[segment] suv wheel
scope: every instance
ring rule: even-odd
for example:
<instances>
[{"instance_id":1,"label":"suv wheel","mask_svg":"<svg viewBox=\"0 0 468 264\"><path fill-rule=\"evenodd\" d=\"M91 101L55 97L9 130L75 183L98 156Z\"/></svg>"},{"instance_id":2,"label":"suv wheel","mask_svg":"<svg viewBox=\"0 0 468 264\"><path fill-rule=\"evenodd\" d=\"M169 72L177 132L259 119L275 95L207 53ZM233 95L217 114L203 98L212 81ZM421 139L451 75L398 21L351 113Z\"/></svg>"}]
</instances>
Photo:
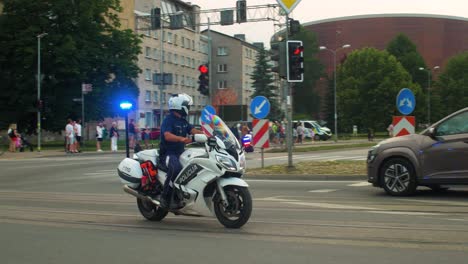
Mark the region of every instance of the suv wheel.
<instances>
[{"instance_id":1,"label":"suv wheel","mask_svg":"<svg viewBox=\"0 0 468 264\"><path fill-rule=\"evenodd\" d=\"M416 177L413 166L408 160L400 158L392 158L384 163L383 167L380 171L380 175L381 184L387 193L393 196L404 196L413 194L415 191L417 186L416 181Z\"/></svg>"}]
</instances>

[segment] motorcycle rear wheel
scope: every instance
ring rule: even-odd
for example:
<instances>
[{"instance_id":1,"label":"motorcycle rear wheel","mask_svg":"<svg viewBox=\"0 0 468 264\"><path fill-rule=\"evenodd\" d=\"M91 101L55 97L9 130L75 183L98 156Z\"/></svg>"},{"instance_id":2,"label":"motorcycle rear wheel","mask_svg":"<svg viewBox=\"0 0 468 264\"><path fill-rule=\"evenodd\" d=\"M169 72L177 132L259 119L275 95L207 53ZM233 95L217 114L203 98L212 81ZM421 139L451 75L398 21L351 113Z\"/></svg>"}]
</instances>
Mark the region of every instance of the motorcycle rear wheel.
<instances>
[{"instance_id":1,"label":"motorcycle rear wheel","mask_svg":"<svg viewBox=\"0 0 468 264\"><path fill-rule=\"evenodd\" d=\"M229 206L225 207L222 202L219 194L216 194L214 201L214 206L215 214L217 218L221 224L228 228L239 228L243 226L249 219L251 215L252 209L252 200L251 195L248 189L244 187L234 186L225 186L224 191L226 194Z\"/></svg>"},{"instance_id":2,"label":"motorcycle rear wheel","mask_svg":"<svg viewBox=\"0 0 468 264\"><path fill-rule=\"evenodd\" d=\"M155 205L151 202L147 200L143 200L139 198L137 198L137 202L138 208L140 212L147 220L154 221L160 221L165 218L168 213L168 211L167 210L162 208Z\"/></svg>"}]
</instances>

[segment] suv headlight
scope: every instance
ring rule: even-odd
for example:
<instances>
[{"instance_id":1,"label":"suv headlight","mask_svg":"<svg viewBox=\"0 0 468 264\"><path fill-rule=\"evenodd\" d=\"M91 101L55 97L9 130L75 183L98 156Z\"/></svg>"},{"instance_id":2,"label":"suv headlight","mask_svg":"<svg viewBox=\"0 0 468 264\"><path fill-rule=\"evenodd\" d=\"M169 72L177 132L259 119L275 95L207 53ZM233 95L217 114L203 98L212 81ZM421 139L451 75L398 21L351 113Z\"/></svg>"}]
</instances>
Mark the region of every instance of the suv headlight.
<instances>
[{"instance_id":1,"label":"suv headlight","mask_svg":"<svg viewBox=\"0 0 468 264\"><path fill-rule=\"evenodd\" d=\"M378 144L372 147L371 148L368 152L367 162L369 163L373 162L377 155L378 151L378 148L381 146Z\"/></svg>"},{"instance_id":2,"label":"suv headlight","mask_svg":"<svg viewBox=\"0 0 468 264\"><path fill-rule=\"evenodd\" d=\"M227 157L219 155L216 155L216 157L217 161L223 165L227 170L232 171L237 171L236 165L234 161L231 159Z\"/></svg>"}]
</instances>

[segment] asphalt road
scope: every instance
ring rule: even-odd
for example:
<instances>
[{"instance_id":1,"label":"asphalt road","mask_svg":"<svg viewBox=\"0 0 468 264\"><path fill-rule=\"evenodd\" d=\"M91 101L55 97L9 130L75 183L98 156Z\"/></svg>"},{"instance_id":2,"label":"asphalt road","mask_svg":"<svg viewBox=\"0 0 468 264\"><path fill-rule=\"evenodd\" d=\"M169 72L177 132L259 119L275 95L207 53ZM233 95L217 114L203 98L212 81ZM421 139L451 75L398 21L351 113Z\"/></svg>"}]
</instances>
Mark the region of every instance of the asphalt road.
<instances>
[{"instance_id":1,"label":"asphalt road","mask_svg":"<svg viewBox=\"0 0 468 264\"><path fill-rule=\"evenodd\" d=\"M121 157L113 155L87 157L80 156L23 160L0 160L0 243L2 263L221 263L465 263L468 256L468 188L456 187L446 192L436 193L426 189L420 189L416 196L404 198L387 197L382 190L374 188L362 181L307 181L247 179L254 199L253 214L250 221L241 230L229 230L222 227L215 218L201 218L170 215L161 223L145 221L138 213L134 198L122 192L115 169Z\"/></svg>"}]
</instances>

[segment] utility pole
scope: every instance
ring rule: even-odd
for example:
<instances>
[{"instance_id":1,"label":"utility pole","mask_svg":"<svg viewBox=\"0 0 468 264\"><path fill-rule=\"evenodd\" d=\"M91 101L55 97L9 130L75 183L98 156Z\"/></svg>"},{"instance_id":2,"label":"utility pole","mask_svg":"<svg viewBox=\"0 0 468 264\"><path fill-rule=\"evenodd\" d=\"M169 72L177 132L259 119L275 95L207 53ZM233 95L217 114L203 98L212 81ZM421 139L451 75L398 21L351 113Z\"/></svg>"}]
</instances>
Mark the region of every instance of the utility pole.
<instances>
[{"instance_id":1,"label":"utility pole","mask_svg":"<svg viewBox=\"0 0 468 264\"><path fill-rule=\"evenodd\" d=\"M38 152L41 152L41 129L42 131L41 124L41 109L42 105L41 98L41 84L42 80L41 71L41 38L49 34L47 33L43 33L38 35L37 36L37 48L38 52L37 65L37 90L38 88L37 97L37 122L38 144Z\"/></svg>"},{"instance_id":2,"label":"utility pole","mask_svg":"<svg viewBox=\"0 0 468 264\"><path fill-rule=\"evenodd\" d=\"M287 129L287 138L288 160L288 167L291 168L293 167L292 148L292 97L291 86L290 82L286 82L287 87L286 90L286 101ZM289 37L289 16L287 13L286 18L286 43L288 43ZM285 53L284 56L288 56Z\"/></svg>"}]
</instances>

